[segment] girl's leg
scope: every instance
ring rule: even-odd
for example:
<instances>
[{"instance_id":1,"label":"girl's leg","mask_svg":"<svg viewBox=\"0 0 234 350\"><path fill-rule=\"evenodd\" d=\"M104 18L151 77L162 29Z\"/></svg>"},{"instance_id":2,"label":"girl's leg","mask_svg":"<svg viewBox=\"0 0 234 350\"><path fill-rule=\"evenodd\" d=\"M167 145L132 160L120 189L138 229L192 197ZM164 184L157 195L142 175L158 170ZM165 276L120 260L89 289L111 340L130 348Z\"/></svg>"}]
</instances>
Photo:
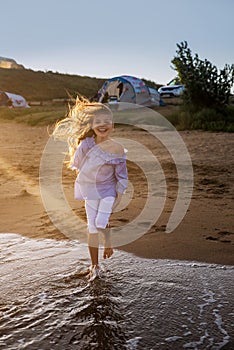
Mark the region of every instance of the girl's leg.
<instances>
[{"instance_id":1,"label":"girl's leg","mask_svg":"<svg viewBox=\"0 0 234 350\"><path fill-rule=\"evenodd\" d=\"M107 227L112 210L113 205L115 200L115 197L111 196L107 197L106 197L99 200L98 212L97 213L95 221L95 226L98 228L104 229Z\"/></svg>"},{"instance_id":2,"label":"girl's leg","mask_svg":"<svg viewBox=\"0 0 234 350\"><path fill-rule=\"evenodd\" d=\"M108 224L115 198L115 197L110 196L112 197L107 197L100 200L99 204L98 211L95 222L97 228L101 229L104 235L104 250L103 255L104 259L109 258L113 254L113 250L111 246L111 232L110 228L106 228Z\"/></svg>"},{"instance_id":3,"label":"girl's leg","mask_svg":"<svg viewBox=\"0 0 234 350\"><path fill-rule=\"evenodd\" d=\"M95 225L95 220L97 215L99 204L99 200L86 200L85 203L85 208L87 217L88 235L88 244L89 250L92 266L98 265L98 250L99 244L98 231Z\"/></svg>"},{"instance_id":4,"label":"girl's leg","mask_svg":"<svg viewBox=\"0 0 234 350\"><path fill-rule=\"evenodd\" d=\"M91 260L92 266L98 265L98 259L99 247L98 249L99 244L99 240L98 233L94 233L90 234L89 232L88 237L88 242L89 252Z\"/></svg>"},{"instance_id":5,"label":"girl's leg","mask_svg":"<svg viewBox=\"0 0 234 350\"><path fill-rule=\"evenodd\" d=\"M98 199L96 200L85 200L85 207L87 219L87 223L88 231L91 235L92 234L98 233L98 231L96 227L96 219L98 212L99 204L100 200Z\"/></svg>"},{"instance_id":6,"label":"girl's leg","mask_svg":"<svg viewBox=\"0 0 234 350\"><path fill-rule=\"evenodd\" d=\"M103 257L104 259L112 257L113 251L111 240L111 230L108 226L107 228L102 230L104 237L104 248Z\"/></svg>"}]
</instances>

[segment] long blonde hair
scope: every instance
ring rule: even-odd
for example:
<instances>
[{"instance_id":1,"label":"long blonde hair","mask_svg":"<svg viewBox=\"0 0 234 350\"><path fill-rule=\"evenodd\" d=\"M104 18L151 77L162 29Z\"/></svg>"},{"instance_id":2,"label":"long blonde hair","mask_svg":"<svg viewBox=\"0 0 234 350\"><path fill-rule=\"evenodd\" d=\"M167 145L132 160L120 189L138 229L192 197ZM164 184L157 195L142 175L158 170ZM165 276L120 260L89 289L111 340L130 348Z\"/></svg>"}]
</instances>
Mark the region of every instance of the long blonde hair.
<instances>
[{"instance_id":1,"label":"long blonde hair","mask_svg":"<svg viewBox=\"0 0 234 350\"><path fill-rule=\"evenodd\" d=\"M69 148L68 156L69 160L65 162L70 166L73 162L74 154L80 142L87 137L95 136L94 132L92 128L94 117L101 115L107 115L113 120L113 115L110 109L105 105L101 103L97 102L91 102L86 98L77 96L75 103L72 107L69 105L69 112L65 118L57 122L54 128L52 135L55 139L66 140L68 144Z\"/></svg>"}]
</instances>

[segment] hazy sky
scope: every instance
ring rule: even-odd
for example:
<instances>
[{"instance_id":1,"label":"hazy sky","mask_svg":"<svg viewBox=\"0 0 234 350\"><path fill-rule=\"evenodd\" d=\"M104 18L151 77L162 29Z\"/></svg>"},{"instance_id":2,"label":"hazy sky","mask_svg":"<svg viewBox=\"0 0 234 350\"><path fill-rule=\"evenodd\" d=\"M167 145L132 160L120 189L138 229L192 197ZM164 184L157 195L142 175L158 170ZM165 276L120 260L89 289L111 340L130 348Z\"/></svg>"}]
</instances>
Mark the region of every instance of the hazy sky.
<instances>
[{"instance_id":1,"label":"hazy sky","mask_svg":"<svg viewBox=\"0 0 234 350\"><path fill-rule=\"evenodd\" d=\"M149 79L161 83L166 83L177 74L170 66L176 51L176 43L186 40L193 53L197 53L201 59L207 58L219 68L223 68L225 63L232 64L234 60L233 19L234 9L234 0L117 0L17 0L5 1L1 0L0 5L0 56L12 58L27 68L44 71L49 70L67 73L107 78L113 76L126 74Z\"/></svg>"}]
</instances>

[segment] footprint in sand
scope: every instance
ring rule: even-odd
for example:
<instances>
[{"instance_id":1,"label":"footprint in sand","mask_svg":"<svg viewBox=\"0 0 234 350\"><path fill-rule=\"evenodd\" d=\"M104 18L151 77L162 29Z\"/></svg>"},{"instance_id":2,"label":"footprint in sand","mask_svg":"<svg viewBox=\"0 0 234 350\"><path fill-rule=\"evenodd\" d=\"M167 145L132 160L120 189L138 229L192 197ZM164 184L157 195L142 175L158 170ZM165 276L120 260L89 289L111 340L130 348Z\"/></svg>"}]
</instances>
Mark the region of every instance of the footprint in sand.
<instances>
[{"instance_id":1,"label":"footprint in sand","mask_svg":"<svg viewBox=\"0 0 234 350\"><path fill-rule=\"evenodd\" d=\"M26 190L26 189L22 189L21 192L16 196L21 197L29 197L34 195L30 193Z\"/></svg>"},{"instance_id":2,"label":"footprint in sand","mask_svg":"<svg viewBox=\"0 0 234 350\"><path fill-rule=\"evenodd\" d=\"M232 243L232 240L230 239L226 239L226 236L229 236L233 234L232 232L226 231L221 231L217 232L218 233L216 234L220 236L208 236L207 235L206 240L210 240L217 241L224 243Z\"/></svg>"}]
</instances>

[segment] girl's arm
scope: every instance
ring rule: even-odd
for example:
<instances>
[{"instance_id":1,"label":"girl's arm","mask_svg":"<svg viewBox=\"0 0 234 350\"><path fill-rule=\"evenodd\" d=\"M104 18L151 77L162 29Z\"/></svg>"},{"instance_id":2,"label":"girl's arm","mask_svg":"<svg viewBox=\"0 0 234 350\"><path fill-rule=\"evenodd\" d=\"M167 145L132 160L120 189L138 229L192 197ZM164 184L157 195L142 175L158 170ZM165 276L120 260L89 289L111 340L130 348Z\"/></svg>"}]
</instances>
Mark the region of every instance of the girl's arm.
<instances>
[{"instance_id":1,"label":"girl's arm","mask_svg":"<svg viewBox=\"0 0 234 350\"><path fill-rule=\"evenodd\" d=\"M122 161L118 164L116 164L115 169L115 174L117 181L116 189L117 193L117 196L113 206L113 210L114 209L117 207L121 200L122 196L125 192L127 187L128 181L128 175L126 163L126 160Z\"/></svg>"},{"instance_id":2,"label":"girl's arm","mask_svg":"<svg viewBox=\"0 0 234 350\"><path fill-rule=\"evenodd\" d=\"M112 210L113 210L120 204L122 197L123 194L122 194L118 192L117 191L117 195L113 205Z\"/></svg>"},{"instance_id":3,"label":"girl's arm","mask_svg":"<svg viewBox=\"0 0 234 350\"><path fill-rule=\"evenodd\" d=\"M80 170L82 166L83 162L84 159L88 151L88 148L84 141L84 139L78 146L73 157L73 161L71 165L71 169L73 169Z\"/></svg>"}]
</instances>

